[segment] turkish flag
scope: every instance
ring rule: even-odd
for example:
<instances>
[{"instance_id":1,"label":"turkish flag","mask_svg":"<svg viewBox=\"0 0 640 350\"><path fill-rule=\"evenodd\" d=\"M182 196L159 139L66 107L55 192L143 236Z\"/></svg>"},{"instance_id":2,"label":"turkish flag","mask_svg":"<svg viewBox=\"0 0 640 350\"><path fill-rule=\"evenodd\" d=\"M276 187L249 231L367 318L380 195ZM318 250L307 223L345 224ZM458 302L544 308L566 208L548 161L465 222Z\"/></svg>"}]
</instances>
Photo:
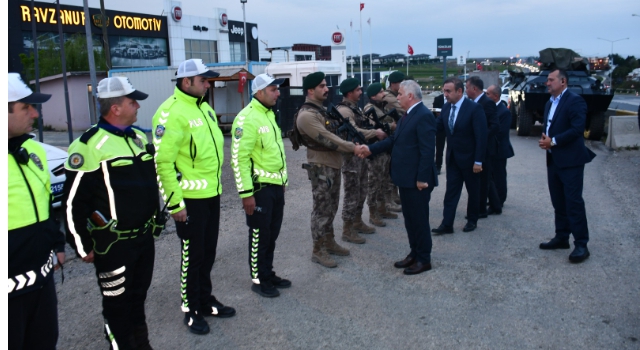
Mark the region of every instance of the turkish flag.
<instances>
[{"instance_id":1,"label":"turkish flag","mask_svg":"<svg viewBox=\"0 0 640 350\"><path fill-rule=\"evenodd\" d=\"M412 47L410 46L412 45L408 45L408 53L409 55L413 55L414 53L414 51Z\"/></svg>"},{"instance_id":2,"label":"turkish flag","mask_svg":"<svg viewBox=\"0 0 640 350\"><path fill-rule=\"evenodd\" d=\"M364 5L364 3L360 3L360 10L361 12L364 8L365 3Z\"/></svg>"},{"instance_id":3,"label":"turkish flag","mask_svg":"<svg viewBox=\"0 0 640 350\"><path fill-rule=\"evenodd\" d=\"M484 70L483 69L482 65L479 63L476 64L476 69L480 71Z\"/></svg>"},{"instance_id":4,"label":"turkish flag","mask_svg":"<svg viewBox=\"0 0 640 350\"><path fill-rule=\"evenodd\" d=\"M247 81L247 72L239 72L239 77L238 92L241 93L244 91L244 87Z\"/></svg>"}]
</instances>

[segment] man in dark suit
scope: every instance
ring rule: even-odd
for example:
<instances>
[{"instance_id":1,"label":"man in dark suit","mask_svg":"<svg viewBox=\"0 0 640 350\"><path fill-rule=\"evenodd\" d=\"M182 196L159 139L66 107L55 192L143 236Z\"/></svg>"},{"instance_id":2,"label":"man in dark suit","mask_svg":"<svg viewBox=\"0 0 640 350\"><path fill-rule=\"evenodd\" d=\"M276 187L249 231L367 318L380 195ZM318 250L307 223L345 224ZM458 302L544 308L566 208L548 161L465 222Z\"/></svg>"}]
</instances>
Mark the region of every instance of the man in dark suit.
<instances>
[{"instance_id":1,"label":"man in dark suit","mask_svg":"<svg viewBox=\"0 0 640 350\"><path fill-rule=\"evenodd\" d=\"M453 224L463 185L464 183L468 192L467 215L468 221L463 229L464 232L470 232L476 228L479 214L480 194L480 174L483 170L483 162L485 158L487 138L487 122L482 106L468 99L463 98L464 85L459 78L450 78L445 81L443 90L447 102L444 106L440 115L436 121L437 130L445 130L447 143L446 152L446 176L447 182L444 200L443 220L440 226L431 231L437 234L454 233Z\"/></svg>"},{"instance_id":2,"label":"man in dark suit","mask_svg":"<svg viewBox=\"0 0 640 350\"><path fill-rule=\"evenodd\" d=\"M575 247L568 259L573 263L579 263L588 258L590 254L587 245L589 238L587 220L584 201L582 197L584 170L584 166L594 158L595 154L585 146L583 136L586 121L587 107L586 103L582 97L568 90L568 76L564 70L557 69L549 73L546 84L552 99L545 105L545 131L539 141L539 147L546 150L548 182L550 195L555 214L555 237L548 242L540 244L540 249L548 250L553 249L570 249L569 236L573 234Z\"/></svg>"},{"instance_id":3,"label":"man in dark suit","mask_svg":"<svg viewBox=\"0 0 640 350\"><path fill-rule=\"evenodd\" d=\"M431 253L432 245L429 222L429 203L433 188L438 185L436 170L434 163L436 123L435 118L431 112L422 102L422 96L420 87L415 81L405 81L400 84L398 99L401 105L407 112L400 120L394 134L390 137L369 147L359 145L361 157L391 151L391 161L390 172L393 183L399 187L402 210L409 241L410 251L406 258L393 264L397 268L404 268L404 274L411 275L420 273L431 269Z\"/></svg>"},{"instance_id":4,"label":"man in dark suit","mask_svg":"<svg viewBox=\"0 0 640 350\"><path fill-rule=\"evenodd\" d=\"M513 148L511 144L509 135L512 116L510 112L502 102L500 98L501 90L497 85L491 85L487 90L486 95L497 105L497 114L500 128L497 138L497 152L493 160L492 175L492 183L489 190L496 193L500 201L501 208L503 206L507 196L507 159L514 156ZM490 198L494 195L491 193ZM489 211L493 210L489 207Z\"/></svg>"},{"instance_id":5,"label":"man in dark suit","mask_svg":"<svg viewBox=\"0 0 640 350\"><path fill-rule=\"evenodd\" d=\"M499 132L499 125L497 115L497 108L494 102L489 99L483 91L484 87L483 81L477 76L472 76L466 80L466 91L469 98L483 107L487 122L487 144L485 158L482 164L483 171L480 173L480 177L479 218L486 218L488 214L486 203L488 199L490 210L492 214L500 214L502 210L502 206L496 192L492 192L493 196L489 196L490 181L494 159L497 152L497 136Z\"/></svg>"},{"instance_id":6,"label":"man in dark suit","mask_svg":"<svg viewBox=\"0 0 640 350\"><path fill-rule=\"evenodd\" d=\"M444 130L440 131L437 131L436 136L436 148L435 163L437 170L437 174L440 175L443 162L443 156L445 144L446 139ZM441 109L444 104L444 94L440 94L434 98L433 104L433 108ZM438 113L436 116L440 115Z\"/></svg>"}]
</instances>

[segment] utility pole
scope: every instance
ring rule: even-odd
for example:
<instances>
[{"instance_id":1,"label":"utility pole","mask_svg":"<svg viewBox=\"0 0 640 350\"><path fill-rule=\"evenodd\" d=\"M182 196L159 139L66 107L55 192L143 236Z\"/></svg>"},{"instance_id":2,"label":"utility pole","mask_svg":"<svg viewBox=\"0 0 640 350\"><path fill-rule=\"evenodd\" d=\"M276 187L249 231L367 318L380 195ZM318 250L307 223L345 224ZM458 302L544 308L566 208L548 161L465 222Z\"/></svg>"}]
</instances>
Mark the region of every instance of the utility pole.
<instances>
[{"instance_id":1,"label":"utility pole","mask_svg":"<svg viewBox=\"0 0 640 350\"><path fill-rule=\"evenodd\" d=\"M89 115L90 119L90 123L93 125L97 123L97 119L98 109L96 96L97 90L97 84L96 71L93 46L92 33L90 22L90 16L88 6L88 0L83 0L84 11L85 17L85 26L87 45L88 60L89 64L91 87L91 93L92 97L96 102L94 105L95 109L91 110ZM106 33L106 26L104 22L105 16L102 18L103 32ZM108 68L110 63L107 63ZM104 48L108 47L106 44ZM108 57L106 61L109 61ZM101 7L102 5L102 0L101 1Z\"/></svg>"},{"instance_id":2,"label":"utility pole","mask_svg":"<svg viewBox=\"0 0 640 350\"><path fill-rule=\"evenodd\" d=\"M35 90L38 94L40 92L39 75L39 55L37 42L38 40L37 35L35 18L34 13L34 0L31 0L30 6L31 16L32 32L34 56L35 80ZM39 113L38 122L38 133L39 141L43 143L43 125L42 104L36 104L35 106Z\"/></svg>"},{"instance_id":3,"label":"utility pole","mask_svg":"<svg viewBox=\"0 0 640 350\"><path fill-rule=\"evenodd\" d=\"M62 28L62 21L58 19L58 29L61 59L62 72L64 89L65 102L67 122L68 126L69 144L73 143L73 134L72 123L70 113L70 105L69 98L67 77L65 52L64 45L64 36ZM56 0L56 10L59 15L61 13L60 8L60 4L59 0Z\"/></svg>"}]
</instances>

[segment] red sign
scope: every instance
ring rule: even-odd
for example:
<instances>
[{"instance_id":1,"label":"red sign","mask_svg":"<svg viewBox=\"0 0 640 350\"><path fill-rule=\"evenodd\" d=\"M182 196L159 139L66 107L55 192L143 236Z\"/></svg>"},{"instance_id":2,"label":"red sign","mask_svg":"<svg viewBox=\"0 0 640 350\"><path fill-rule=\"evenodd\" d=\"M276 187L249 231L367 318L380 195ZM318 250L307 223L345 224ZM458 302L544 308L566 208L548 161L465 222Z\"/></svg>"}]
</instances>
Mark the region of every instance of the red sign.
<instances>
[{"instance_id":1,"label":"red sign","mask_svg":"<svg viewBox=\"0 0 640 350\"><path fill-rule=\"evenodd\" d=\"M409 55L413 55L414 53L414 51L412 47L410 46L412 45L408 45L408 53Z\"/></svg>"},{"instance_id":2,"label":"red sign","mask_svg":"<svg viewBox=\"0 0 640 350\"><path fill-rule=\"evenodd\" d=\"M241 93L244 91L244 87L247 81L247 72L239 72L239 77L238 92Z\"/></svg>"},{"instance_id":3,"label":"red sign","mask_svg":"<svg viewBox=\"0 0 640 350\"><path fill-rule=\"evenodd\" d=\"M340 32L334 32L331 39L332 41L335 45L339 45L343 43L344 39L343 34Z\"/></svg>"},{"instance_id":4,"label":"red sign","mask_svg":"<svg viewBox=\"0 0 640 350\"><path fill-rule=\"evenodd\" d=\"M220 23L222 27L226 27L228 23L228 18L226 13L222 13L220 16Z\"/></svg>"},{"instance_id":5,"label":"red sign","mask_svg":"<svg viewBox=\"0 0 640 350\"><path fill-rule=\"evenodd\" d=\"M181 20L182 16L182 11L180 7L176 6L174 6L171 11L172 17L174 20L174 21L178 22Z\"/></svg>"}]
</instances>

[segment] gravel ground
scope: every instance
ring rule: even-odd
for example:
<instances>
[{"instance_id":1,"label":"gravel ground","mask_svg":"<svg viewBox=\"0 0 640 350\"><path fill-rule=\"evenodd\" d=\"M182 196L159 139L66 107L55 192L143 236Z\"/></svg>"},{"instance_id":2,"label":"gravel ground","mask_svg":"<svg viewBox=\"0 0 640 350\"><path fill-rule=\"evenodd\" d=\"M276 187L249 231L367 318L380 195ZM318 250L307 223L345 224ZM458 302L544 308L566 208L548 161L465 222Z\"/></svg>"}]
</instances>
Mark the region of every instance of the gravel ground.
<instances>
[{"instance_id":1,"label":"gravel ground","mask_svg":"<svg viewBox=\"0 0 640 350\"><path fill-rule=\"evenodd\" d=\"M211 333L203 336L192 335L182 323L179 288L179 243L172 226L156 242L156 256L153 280L146 304L151 343L155 349L298 349L321 348L339 349L454 348L499 349L509 348L542 349L640 349L640 292L639 263L640 151L612 152L598 142L587 142L598 156L586 167L584 195L591 234L591 258L582 264L573 265L568 262L569 250L540 251L537 244L553 237L553 210L549 198L543 154L535 137L516 137L512 131L512 142L517 155L508 162L509 192L503 214L481 220L475 232L463 233L466 196L463 191L455 224L456 234L433 237L433 270L416 276L406 276L391 264L408 253L408 245L402 219L387 220L388 226L367 237L365 245L343 244L351 249L351 257L337 257L338 268L328 269L310 261L312 244L309 229L311 204L310 183L300 165L306 161L304 151L294 152L286 139L290 183L283 226L276 250L274 265L278 274L293 281L293 286L274 299L263 298L252 292L247 260L247 230L228 164L230 139L226 139L226 161L224 170L220 236L217 258L212 274L215 295L224 303L237 308L237 315L229 319L209 319ZM83 263L69 252L64 285L58 284L60 336L59 349L107 349L109 344L103 339L100 295L92 265ZM442 218L445 177L443 173L431 199L430 225L437 226ZM334 225L336 232L343 230L339 213Z\"/></svg>"}]
</instances>

